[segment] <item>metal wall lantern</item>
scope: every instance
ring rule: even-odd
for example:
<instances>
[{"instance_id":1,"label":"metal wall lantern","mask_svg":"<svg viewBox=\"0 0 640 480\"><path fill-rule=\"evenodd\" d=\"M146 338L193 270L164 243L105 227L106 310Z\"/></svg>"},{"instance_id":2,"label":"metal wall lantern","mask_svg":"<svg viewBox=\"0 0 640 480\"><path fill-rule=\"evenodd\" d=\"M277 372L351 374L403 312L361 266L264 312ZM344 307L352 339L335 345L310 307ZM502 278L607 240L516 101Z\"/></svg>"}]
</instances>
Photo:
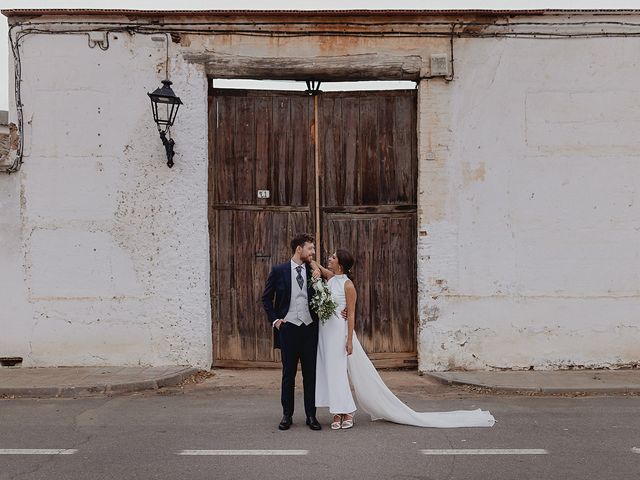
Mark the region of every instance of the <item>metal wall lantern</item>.
<instances>
[{"instance_id":1,"label":"metal wall lantern","mask_svg":"<svg viewBox=\"0 0 640 480\"><path fill-rule=\"evenodd\" d=\"M163 86L148 94L150 98L152 107L153 117L156 124L162 141L166 151L168 168L170 168L174 165L173 158L175 153L174 148L175 142L170 136L170 128L173 124L177 114L179 107L182 103L181 99L174 93L171 87L172 82L167 79L162 81Z\"/></svg>"}]
</instances>

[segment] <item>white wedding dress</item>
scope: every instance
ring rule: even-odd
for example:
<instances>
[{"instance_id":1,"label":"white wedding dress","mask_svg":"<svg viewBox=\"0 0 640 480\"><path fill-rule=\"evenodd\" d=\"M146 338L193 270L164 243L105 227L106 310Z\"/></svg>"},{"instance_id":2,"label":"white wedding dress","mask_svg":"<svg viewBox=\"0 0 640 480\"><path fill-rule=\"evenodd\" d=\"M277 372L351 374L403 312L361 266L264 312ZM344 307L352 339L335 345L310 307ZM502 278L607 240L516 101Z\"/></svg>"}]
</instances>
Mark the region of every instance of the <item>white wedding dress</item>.
<instances>
[{"instance_id":1,"label":"white wedding dress","mask_svg":"<svg viewBox=\"0 0 640 480\"><path fill-rule=\"evenodd\" d=\"M316 372L316 389L315 393L316 407L329 407L330 413L334 414L355 412L356 408L349 384L349 379L347 373L347 355L346 351L347 323L339 314L346 307L346 299L344 291L344 285L347 275L336 275L329 280L328 284L333 298L337 304L336 310L332 316L319 326Z\"/></svg>"},{"instance_id":2,"label":"white wedding dress","mask_svg":"<svg viewBox=\"0 0 640 480\"><path fill-rule=\"evenodd\" d=\"M355 409L347 375L351 380L359 406L370 415L372 420L385 420L396 423L422 427L447 428L470 427L489 427L495 425L494 417L487 411L479 409L442 412L415 412L393 394L384 383L353 332L353 354L346 356L346 348L347 322L339 315L346 305L344 285L347 280L347 275L336 275L330 279L328 283L335 301L338 305L333 316L319 327L319 334L316 382L316 407L329 407L331 413L352 413Z\"/></svg>"}]
</instances>

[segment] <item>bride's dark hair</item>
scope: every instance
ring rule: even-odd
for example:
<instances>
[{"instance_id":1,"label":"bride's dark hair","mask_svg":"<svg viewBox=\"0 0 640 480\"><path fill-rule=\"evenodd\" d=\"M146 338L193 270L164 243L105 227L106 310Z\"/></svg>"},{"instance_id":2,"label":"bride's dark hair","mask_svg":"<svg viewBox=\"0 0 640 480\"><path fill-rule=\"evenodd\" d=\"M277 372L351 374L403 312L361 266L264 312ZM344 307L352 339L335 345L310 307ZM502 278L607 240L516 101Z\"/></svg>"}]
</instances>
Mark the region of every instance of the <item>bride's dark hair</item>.
<instances>
[{"instance_id":1,"label":"bride's dark hair","mask_svg":"<svg viewBox=\"0 0 640 480\"><path fill-rule=\"evenodd\" d=\"M350 271L354 264L354 260L353 256L350 252L345 249L337 249L336 252L336 256L340 265L341 265L345 273L349 279L353 280L353 273Z\"/></svg>"}]
</instances>

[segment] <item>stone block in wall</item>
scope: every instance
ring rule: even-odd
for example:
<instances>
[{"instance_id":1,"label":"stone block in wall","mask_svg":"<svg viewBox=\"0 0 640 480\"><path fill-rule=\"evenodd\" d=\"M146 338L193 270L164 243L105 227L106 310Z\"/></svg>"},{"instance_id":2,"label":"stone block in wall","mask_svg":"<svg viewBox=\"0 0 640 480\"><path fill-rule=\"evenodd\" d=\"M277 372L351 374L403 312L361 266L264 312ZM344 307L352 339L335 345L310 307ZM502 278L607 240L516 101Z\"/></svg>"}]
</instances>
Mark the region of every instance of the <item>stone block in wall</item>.
<instances>
[{"instance_id":1,"label":"stone block in wall","mask_svg":"<svg viewBox=\"0 0 640 480\"><path fill-rule=\"evenodd\" d=\"M10 143L9 134L0 133L0 166L8 165L9 161L9 149Z\"/></svg>"}]
</instances>

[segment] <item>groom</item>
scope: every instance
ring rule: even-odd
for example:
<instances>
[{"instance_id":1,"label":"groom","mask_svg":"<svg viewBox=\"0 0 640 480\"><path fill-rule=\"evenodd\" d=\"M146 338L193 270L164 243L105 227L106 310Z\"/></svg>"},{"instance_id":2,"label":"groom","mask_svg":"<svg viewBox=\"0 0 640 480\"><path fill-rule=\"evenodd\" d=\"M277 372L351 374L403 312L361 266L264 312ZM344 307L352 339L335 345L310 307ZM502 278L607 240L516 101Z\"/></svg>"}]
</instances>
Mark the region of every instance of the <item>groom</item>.
<instances>
[{"instance_id":1,"label":"groom","mask_svg":"<svg viewBox=\"0 0 640 480\"><path fill-rule=\"evenodd\" d=\"M274 348L281 348L282 372L281 397L283 416L278 428L287 431L291 425L294 411L294 392L298 361L302 368L306 424L313 430L320 430L321 426L316 418L315 395L317 345L318 341L318 320L316 314L311 311L309 307L313 292L311 284L311 269L309 263L315 255L314 238L308 234L300 234L291 240L292 257L290 261L273 266L267 280L262 298L263 306L274 329Z\"/></svg>"}]
</instances>

